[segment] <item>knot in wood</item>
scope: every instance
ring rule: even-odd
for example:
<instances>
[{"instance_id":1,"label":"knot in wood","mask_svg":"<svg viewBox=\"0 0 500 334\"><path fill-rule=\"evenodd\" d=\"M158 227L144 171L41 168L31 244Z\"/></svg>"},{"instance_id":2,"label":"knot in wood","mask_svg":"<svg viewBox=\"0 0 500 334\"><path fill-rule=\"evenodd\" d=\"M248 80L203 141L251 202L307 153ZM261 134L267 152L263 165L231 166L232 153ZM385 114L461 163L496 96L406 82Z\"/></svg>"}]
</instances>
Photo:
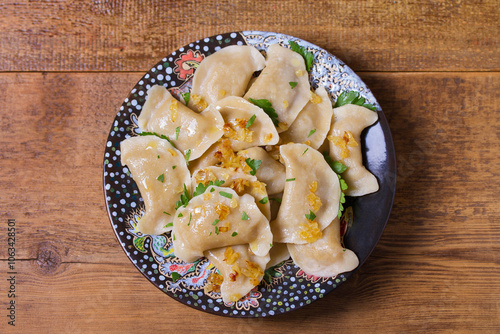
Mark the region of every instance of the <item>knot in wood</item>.
<instances>
[{"instance_id":1,"label":"knot in wood","mask_svg":"<svg viewBox=\"0 0 500 334\"><path fill-rule=\"evenodd\" d=\"M39 248L37 259L36 262L39 266L44 272L49 273L53 272L60 266L61 262L61 258L57 251L52 247L44 245Z\"/></svg>"}]
</instances>

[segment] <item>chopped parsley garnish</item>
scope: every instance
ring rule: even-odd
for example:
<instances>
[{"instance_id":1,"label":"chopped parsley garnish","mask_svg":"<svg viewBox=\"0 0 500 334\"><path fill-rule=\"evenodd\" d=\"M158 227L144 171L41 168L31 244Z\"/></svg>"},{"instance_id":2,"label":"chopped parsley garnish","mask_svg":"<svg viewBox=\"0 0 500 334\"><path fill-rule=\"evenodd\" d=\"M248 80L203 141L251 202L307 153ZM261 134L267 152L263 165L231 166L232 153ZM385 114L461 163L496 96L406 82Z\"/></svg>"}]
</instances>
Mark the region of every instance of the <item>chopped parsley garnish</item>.
<instances>
[{"instance_id":1,"label":"chopped parsley garnish","mask_svg":"<svg viewBox=\"0 0 500 334\"><path fill-rule=\"evenodd\" d=\"M310 131L307 138L308 138L312 135L318 130L314 129Z\"/></svg>"},{"instance_id":2,"label":"chopped parsley garnish","mask_svg":"<svg viewBox=\"0 0 500 334\"><path fill-rule=\"evenodd\" d=\"M271 249L273 246L273 244L270 244Z\"/></svg>"},{"instance_id":3,"label":"chopped parsley garnish","mask_svg":"<svg viewBox=\"0 0 500 334\"><path fill-rule=\"evenodd\" d=\"M181 275L176 272L173 272L171 273L172 283L174 283L178 280L180 279Z\"/></svg>"},{"instance_id":4,"label":"chopped parsley garnish","mask_svg":"<svg viewBox=\"0 0 500 334\"><path fill-rule=\"evenodd\" d=\"M245 128L249 128L252 125L256 118L256 115L255 114L251 116L249 120L248 120L246 125Z\"/></svg>"},{"instance_id":5,"label":"chopped parsley garnish","mask_svg":"<svg viewBox=\"0 0 500 334\"><path fill-rule=\"evenodd\" d=\"M293 89L297 86L298 83L296 82L289 82L290 87Z\"/></svg>"},{"instance_id":6,"label":"chopped parsley garnish","mask_svg":"<svg viewBox=\"0 0 500 334\"><path fill-rule=\"evenodd\" d=\"M160 159L160 155L158 155L157 158Z\"/></svg>"},{"instance_id":7,"label":"chopped parsley garnish","mask_svg":"<svg viewBox=\"0 0 500 334\"><path fill-rule=\"evenodd\" d=\"M189 158L191 154L191 149L188 149L185 153L185 155L186 165L189 166Z\"/></svg>"},{"instance_id":8,"label":"chopped parsley garnish","mask_svg":"<svg viewBox=\"0 0 500 334\"><path fill-rule=\"evenodd\" d=\"M171 140L169 138L162 134L159 134L155 132L142 132L137 135L144 136L153 135L159 137L159 138L167 140L172 146L173 147L175 148L175 146Z\"/></svg>"},{"instance_id":9,"label":"chopped parsley garnish","mask_svg":"<svg viewBox=\"0 0 500 334\"><path fill-rule=\"evenodd\" d=\"M180 195L180 200L177 201L175 209L177 210L178 208L182 206L186 207L188 203L191 198L185 184L184 185L184 193Z\"/></svg>"},{"instance_id":10,"label":"chopped parsley garnish","mask_svg":"<svg viewBox=\"0 0 500 334\"><path fill-rule=\"evenodd\" d=\"M353 91L351 91L347 93L346 92L342 92L337 99L335 104L334 107L335 108L349 104L352 104L362 106L369 109L373 111L376 111L376 107L371 104L367 103L365 103L365 98L361 96L359 92Z\"/></svg>"},{"instance_id":11,"label":"chopped parsley garnish","mask_svg":"<svg viewBox=\"0 0 500 334\"><path fill-rule=\"evenodd\" d=\"M187 226L191 226L190 225L192 218L192 213L190 213L190 218L188 223Z\"/></svg>"},{"instance_id":12,"label":"chopped parsley garnish","mask_svg":"<svg viewBox=\"0 0 500 334\"><path fill-rule=\"evenodd\" d=\"M344 191L341 191L341 194L339 202L339 207L338 218L341 218L342 214L342 213L344 210L343 204L344 204L346 200L345 201L345 196Z\"/></svg>"},{"instance_id":13,"label":"chopped parsley garnish","mask_svg":"<svg viewBox=\"0 0 500 334\"><path fill-rule=\"evenodd\" d=\"M344 192L348 187L346 183L342 178L340 174L344 172L347 168L347 166L346 166L340 162L336 161L335 161L330 157L326 151L322 153L325 159L325 160L336 174L339 180L341 191L341 193L339 203L339 208L338 215L339 219L341 217L344 210L343 204L345 203L345 196Z\"/></svg>"},{"instance_id":14,"label":"chopped parsley garnish","mask_svg":"<svg viewBox=\"0 0 500 334\"><path fill-rule=\"evenodd\" d=\"M237 236L239 234L236 232L234 232L230 235L233 237Z\"/></svg>"},{"instance_id":15,"label":"chopped parsley garnish","mask_svg":"<svg viewBox=\"0 0 500 334\"><path fill-rule=\"evenodd\" d=\"M344 179L340 178L339 180L341 189L343 191L347 189L348 187Z\"/></svg>"},{"instance_id":16,"label":"chopped parsley garnish","mask_svg":"<svg viewBox=\"0 0 500 334\"><path fill-rule=\"evenodd\" d=\"M179 137L180 129L181 128L179 125L176 129L176 139L177 141Z\"/></svg>"},{"instance_id":17,"label":"chopped parsley garnish","mask_svg":"<svg viewBox=\"0 0 500 334\"><path fill-rule=\"evenodd\" d=\"M183 215L184 214L180 213L178 215L179 219L181 217L183 217Z\"/></svg>"},{"instance_id":18,"label":"chopped parsley garnish","mask_svg":"<svg viewBox=\"0 0 500 334\"><path fill-rule=\"evenodd\" d=\"M291 179L286 179L286 183L287 182L295 181L297 179L295 178L289 178Z\"/></svg>"},{"instance_id":19,"label":"chopped parsley garnish","mask_svg":"<svg viewBox=\"0 0 500 334\"><path fill-rule=\"evenodd\" d=\"M289 44L292 50L300 54L304 59L306 67L306 70L309 72L312 67L312 64L314 60L314 57L312 53L308 51L305 47L300 46L300 45L293 41L289 41Z\"/></svg>"},{"instance_id":20,"label":"chopped parsley garnish","mask_svg":"<svg viewBox=\"0 0 500 334\"><path fill-rule=\"evenodd\" d=\"M308 150L308 148L307 148L303 151L302 155L304 155Z\"/></svg>"},{"instance_id":21,"label":"chopped parsley garnish","mask_svg":"<svg viewBox=\"0 0 500 334\"><path fill-rule=\"evenodd\" d=\"M243 211L242 218L242 220L249 220L249 217L245 211Z\"/></svg>"},{"instance_id":22,"label":"chopped parsley garnish","mask_svg":"<svg viewBox=\"0 0 500 334\"><path fill-rule=\"evenodd\" d=\"M269 200L272 200L278 202L278 203L282 203L282 199L276 198L269 198Z\"/></svg>"},{"instance_id":23,"label":"chopped parsley garnish","mask_svg":"<svg viewBox=\"0 0 500 334\"><path fill-rule=\"evenodd\" d=\"M172 234L174 242L176 239L175 234L173 232Z\"/></svg>"},{"instance_id":24,"label":"chopped parsley garnish","mask_svg":"<svg viewBox=\"0 0 500 334\"><path fill-rule=\"evenodd\" d=\"M164 214L171 216L171 214L167 212L163 211Z\"/></svg>"},{"instance_id":25,"label":"chopped parsley garnish","mask_svg":"<svg viewBox=\"0 0 500 334\"><path fill-rule=\"evenodd\" d=\"M253 170L249 172L251 175L255 175L260 166L262 162L261 160L258 160L247 158L245 161L248 166Z\"/></svg>"},{"instance_id":26,"label":"chopped parsley garnish","mask_svg":"<svg viewBox=\"0 0 500 334\"><path fill-rule=\"evenodd\" d=\"M219 194L224 197L231 199L232 199L232 197L233 195L229 193L222 191L220 191Z\"/></svg>"},{"instance_id":27,"label":"chopped parsley garnish","mask_svg":"<svg viewBox=\"0 0 500 334\"><path fill-rule=\"evenodd\" d=\"M220 220L219 219L215 219L213 223L211 224L215 226Z\"/></svg>"},{"instance_id":28,"label":"chopped parsley garnish","mask_svg":"<svg viewBox=\"0 0 500 334\"><path fill-rule=\"evenodd\" d=\"M321 154L323 154L325 160L329 165L335 173L340 174L344 172L347 168L348 167L338 161L335 161L329 156L327 151L325 151Z\"/></svg>"},{"instance_id":29,"label":"chopped parsley garnish","mask_svg":"<svg viewBox=\"0 0 500 334\"><path fill-rule=\"evenodd\" d=\"M160 175L157 177L157 180L163 183L164 181L164 177L165 177L164 173Z\"/></svg>"},{"instance_id":30,"label":"chopped parsley garnish","mask_svg":"<svg viewBox=\"0 0 500 334\"><path fill-rule=\"evenodd\" d=\"M190 93L188 92L184 93L181 94L181 95L184 100L186 106L187 105L188 105L190 98Z\"/></svg>"},{"instance_id":31,"label":"chopped parsley garnish","mask_svg":"<svg viewBox=\"0 0 500 334\"><path fill-rule=\"evenodd\" d=\"M270 117L273 122L274 125L277 126L279 125L278 115L272 105L270 101L266 99L255 99L249 98L249 101L255 105L263 109L266 114Z\"/></svg>"},{"instance_id":32,"label":"chopped parsley garnish","mask_svg":"<svg viewBox=\"0 0 500 334\"><path fill-rule=\"evenodd\" d=\"M305 214L306 219L311 220L309 221L313 221L316 217L316 216L310 209L310 213L309 214Z\"/></svg>"},{"instance_id":33,"label":"chopped parsley garnish","mask_svg":"<svg viewBox=\"0 0 500 334\"><path fill-rule=\"evenodd\" d=\"M204 193L208 187L213 186L211 185L220 186L226 182L223 180L216 180L215 182L211 181L210 181L205 185L202 184L204 183L199 183L194 192L192 197L195 197ZM212 187L211 192L215 191L214 190Z\"/></svg>"},{"instance_id":34,"label":"chopped parsley garnish","mask_svg":"<svg viewBox=\"0 0 500 334\"><path fill-rule=\"evenodd\" d=\"M175 165L171 167L173 168L171 169L174 169L178 166Z\"/></svg>"},{"instance_id":35,"label":"chopped parsley garnish","mask_svg":"<svg viewBox=\"0 0 500 334\"><path fill-rule=\"evenodd\" d=\"M267 195L266 197L262 198L259 202L259 203L264 204L266 204L268 201L269 199Z\"/></svg>"},{"instance_id":36,"label":"chopped parsley garnish","mask_svg":"<svg viewBox=\"0 0 500 334\"><path fill-rule=\"evenodd\" d=\"M219 234L219 230L218 226L215 226L215 232L218 236Z\"/></svg>"},{"instance_id":37,"label":"chopped parsley garnish","mask_svg":"<svg viewBox=\"0 0 500 334\"><path fill-rule=\"evenodd\" d=\"M173 222L171 222L169 223L164 226L165 228L170 227L174 226L173 225Z\"/></svg>"}]
</instances>

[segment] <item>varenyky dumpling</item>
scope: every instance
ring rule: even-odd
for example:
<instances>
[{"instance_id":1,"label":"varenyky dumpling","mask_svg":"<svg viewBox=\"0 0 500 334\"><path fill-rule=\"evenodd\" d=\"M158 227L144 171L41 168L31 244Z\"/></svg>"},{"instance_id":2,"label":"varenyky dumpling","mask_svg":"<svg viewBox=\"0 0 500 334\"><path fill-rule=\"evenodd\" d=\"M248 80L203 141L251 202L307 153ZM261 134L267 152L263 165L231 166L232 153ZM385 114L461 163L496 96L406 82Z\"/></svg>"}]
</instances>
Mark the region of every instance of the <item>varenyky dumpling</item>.
<instances>
[{"instance_id":1,"label":"varenyky dumpling","mask_svg":"<svg viewBox=\"0 0 500 334\"><path fill-rule=\"evenodd\" d=\"M252 147L266 145L274 145L278 143L279 137L278 133L270 117L259 107L240 97L233 96L229 96L208 107L215 108L222 116L225 122L224 127L224 137L230 139L233 150L237 151Z\"/></svg>"},{"instance_id":2,"label":"varenyky dumpling","mask_svg":"<svg viewBox=\"0 0 500 334\"><path fill-rule=\"evenodd\" d=\"M298 115L287 131L281 133L280 137L283 143L295 142L296 143L306 143L317 150L325 140L330 129L333 112L332 104L327 92L323 86L320 86L315 92L311 92L311 99Z\"/></svg>"},{"instance_id":3,"label":"varenyky dumpling","mask_svg":"<svg viewBox=\"0 0 500 334\"><path fill-rule=\"evenodd\" d=\"M157 133L168 137L175 145L180 150L187 156L189 154L189 161L196 159L202 155L205 151L223 135L224 120L218 111L213 109L200 113L196 113L174 98L165 87L156 85L152 87L148 90L146 102L138 118L139 127L144 131Z\"/></svg>"},{"instance_id":4,"label":"varenyky dumpling","mask_svg":"<svg viewBox=\"0 0 500 334\"><path fill-rule=\"evenodd\" d=\"M216 157L216 153L219 149L220 142L219 141L215 143L203 153L200 157L195 160L191 161L190 162L188 167L192 175L198 170L206 167L213 166L220 162L220 160Z\"/></svg>"},{"instance_id":5,"label":"varenyky dumpling","mask_svg":"<svg viewBox=\"0 0 500 334\"><path fill-rule=\"evenodd\" d=\"M271 217L271 210L265 185L257 179L257 177L243 172L215 166L210 166L198 170L192 177L193 192L200 182L205 186L210 181L214 182L218 180L224 181L221 187L228 187L234 190L238 195L249 194L255 198L256 204L269 221Z\"/></svg>"},{"instance_id":6,"label":"varenyky dumpling","mask_svg":"<svg viewBox=\"0 0 500 334\"><path fill-rule=\"evenodd\" d=\"M138 222L137 229L143 233L153 235L158 235L171 230L175 211L176 202L184 189L183 185L190 187L191 181L184 157L181 152L176 149L167 141L156 136L139 136L129 138L121 142L121 158L122 164L128 167L138 187L144 201L146 212Z\"/></svg>"},{"instance_id":7,"label":"varenyky dumpling","mask_svg":"<svg viewBox=\"0 0 500 334\"><path fill-rule=\"evenodd\" d=\"M243 96L250 80L254 72L262 70L265 64L265 59L257 49L251 46L238 46L234 45L226 47L207 57L202 61L196 70L194 75L189 106L196 111L202 111L209 105L227 96Z\"/></svg>"},{"instance_id":8,"label":"varenyky dumpling","mask_svg":"<svg viewBox=\"0 0 500 334\"><path fill-rule=\"evenodd\" d=\"M244 97L247 99L251 98L256 100L265 99L271 102L272 106L277 113L279 122L278 133L286 130L293 122L299 113L307 103L309 99L310 85L304 61L301 55L287 48L274 44L268 48L267 53L266 66L256 80L250 87Z\"/></svg>"},{"instance_id":9,"label":"varenyky dumpling","mask_svg":"<svg viewBox=\"0 0 500 334\"><path fill-rule=\"evenodd\" d=\"M204 254L208 259L219 271L223 277L223 281L220 287L222 298L225 303L237 301L244 296L260 283L263 277L266 266L270 259L270 255L260 256L254 255L248 245L237 245L219 248L207 251Z\"/></svg>"},{"instance_id":10,"label":"varenyky dumpling","mask_svg":"<svg viewBox=\"0 0 500 334\"><path fill-rule=\"evenodd\" d=\"M330 144L330 156L335 160L340 161L349 168L341 175L348 185L348 189L344 192L348 196L361 196L378 191L379 187L376 177L365 168L362 163L362 156L360 135L363 129L373 124L377 121L378 117L377 113L359 105L348 104L334 109L334 117L333 124L328 136Z\"/></svg>"},{"instance_id":11,"label":"varenyky dumpling","mask_svg":"<svg viewBox=\"0 0 500 334\"><path fill-rule=\"evenodd\" d=\"M287 244L274 242L269 254L270 256L269 262L267 264L266 269L274 266L290 258L290 254L287 247Z\"/></svg>"},{"instance_id":12,"label":"varenyky dumpling","mask_svg":"<svg viewBox=\"0 0 500 334\"><path fill-rule=\"evenodd\" d=\"M337 216L334 221L327 227L323 231L323 237L313 243L307 244L288 244L288 249L295 264L301 268L306 274L321 277L332 277L344 272L352 271L358 266L359 261L355 253L348 249L343 248L340 242L340 226L339 219Z\"/></svg>"},{"instance_id":13,"label":"varenyky dumpling","mask_svg":"<svg viewBox=\"0 0 500 334\"><path fill-rule=\"evenodd\" d=\"M275 242L295 243L300 244L313 242L321 237L321 231L329 225L338 214L339 202L341 192L338 177L325 160L322 154L308 145L291 143L280 146L280 153L285 163L286 173L286 181L281 205L276 219L271 222L271 226Z\"/></svg>"},{"instance_id":14,"label":"varenyky dumpling","mask_svg":"<svg viewBox=\"0 0 500 334\"><path fill-rule=\"evenodd\" d=\"M262 162L258 170L257 168L256 176L258 179L266 184L267 194L272 195L283 192L285 184L285 169L284 165L273 159L262 147L252 147L238 152L237 155L256 160L260 160Z\"/></svg>"},{"instance_id":15,"label":"varenyky dumpling","mask_svg":"<svg viewBox=\"0 0 500 334\"><path fill-rule=\"evenodd\" d=\"M180 207L175 214L172 231L174 252L177 257L186 262L192 262L203 256L203 252L211 249L241 244L249 244L253 253L259 256L267 255L271 247L273 237L270 229L269 222L257 206L253 196L246 194L240 196L230 188L211 186L206 189L204 194L193 197L185 207Z\"/></svg>"}]
</instances>

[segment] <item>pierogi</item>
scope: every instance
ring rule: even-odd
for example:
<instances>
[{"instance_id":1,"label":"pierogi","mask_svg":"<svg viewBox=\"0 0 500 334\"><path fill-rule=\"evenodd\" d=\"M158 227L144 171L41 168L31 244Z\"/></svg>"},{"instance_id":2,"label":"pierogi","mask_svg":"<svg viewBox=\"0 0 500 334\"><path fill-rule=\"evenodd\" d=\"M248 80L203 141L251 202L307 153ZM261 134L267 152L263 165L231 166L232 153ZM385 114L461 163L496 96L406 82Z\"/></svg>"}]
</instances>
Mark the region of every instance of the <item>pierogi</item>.
<instances>
[{"instance_id":1,"label":"pierogi","mask_svg":"<svg viewBox=\"0 0 500 334\"><path fill-rule=\"evenodd\" d=\"M292 124L299 113L309 100L310 85L308 75L303 58L299 54L289 49L275 44L270 46L267 51L267 56L266 65L262 72L249 89L244 98L251 98L256 100L263 99L270 101L277 114L280 125L277 132L283 132ZM294 87L289 83L295 83Z\"/></svg>"},{"instance_id":2,"label":"pierogi","mask_svg":"<svg viewBox=\"0 0 500 334\"><path fill-rule=\"evenodd\" d=\"M342 247L340 241L339 220L345 195L359 196L379 190L377 180L362 164L361 131L378 120L377 113L356 104L333 108L328 92L321 85L312 93L303 55L275 43L267 49L266 59L254 46L228 46L204 59L195 72L188 104L180 103L164 86L153 86L148 91L146 101L138 118L139 136L128 138L121 143L122 164L128 166L144 200L145 211L136 228L143 234L170 234L175 255L180 261L191 262L205 256L218 270L211 273L219 278L206 283L205 293L219 293L224 303L237 302L261 282L265 270L290 258L308 275L327 277L355 269L358 264L356 253ZM338 176L330 158L348 167Z\"/></svg>"},{"instance_id":3,"label":"pierogi","mask_svg":"<svg viewBox=\"0 0 500 334\"><path fill-rule=\"evenodd\" d=\"M333 159L340 161L347 166L347 170L342 175L348 186L348 188L345 193L349 196L361 196L378 191L379 187L375 176L368 171L362 164L362 154L360 142L361 132L367 127L375 123L378 119L378 115L365 107L349 104L344 106L334 109L334 120L328 136L330 144L330 154Z\"/></svg>"},{"instance_id":4,"label":"pierogi","mask_svg":"<svg viewBox=\"0 0 500 334\"><path fill-rule=\"evenodd\" d=\"M194 197L186 207L180 207L176 212L173 223L173 243L175 255L185 262L192 262L203 256L203 252L216 248L248 243L253 253L259 256L267 255L271 247L273 239L268 220L256 205L254 197L247 194L240 196L230 188L225 187L209 186L204 194Z\"/></svg>"},{"instance_id":5,"label":"pierogi","mask_svg":"<svg viewBox=\"0 0 500 334\"><path fill-rule=\"evenodd\" d=\"M258 50L251 46L229 46L207 57L201 62L194 75L189 106L197 111L201 111L211 104L227 96L243 96L250 80L254 72L262 70L265 65L265 59Z\"/></svg>"},{"instance_id":6,"label":"pierogi","mask_svg":"<svg viewBox=\"0 0 500 334\"><path fill-rule=\"evenodd\" d=\"M171 230L173 226L172 221L176 210L175 204L183 190L183 186L190 187L190 174L183 155L168 142L155 136L143 136L141 137L131 137L121 142L121 155L122 163L127 166L136 182L145 204L145 214L139 219L137 229L146 234L161 234Z\"/></svg>"}]
</instances>

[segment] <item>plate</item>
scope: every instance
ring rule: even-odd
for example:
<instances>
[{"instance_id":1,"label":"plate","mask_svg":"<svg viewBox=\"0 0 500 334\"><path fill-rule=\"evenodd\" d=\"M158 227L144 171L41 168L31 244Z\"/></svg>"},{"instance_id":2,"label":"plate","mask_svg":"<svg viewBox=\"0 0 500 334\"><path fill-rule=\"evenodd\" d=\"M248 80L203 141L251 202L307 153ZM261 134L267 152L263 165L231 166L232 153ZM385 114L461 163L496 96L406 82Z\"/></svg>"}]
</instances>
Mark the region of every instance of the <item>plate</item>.
<instances>
[{"instance_id":1,"label":"plate","mask_svg":"<svg viewBox=\"0 0 500 334\"><path fill-rule=\"evenodd\" d=\"M267 270L261 284L238 302L224 304L219 293L205 294L203 288L209 274L215 270L214 266L204 258L192 263L184 263L174 256L170 234L155 236L142 234L136 230L137 221L144 211L144 203L128 169L120 163L120 142L137 131L137 119L144 104L147 90L153 85L164 85L178 99L181 93L189 91L193 75L197 66L203 58L229 45L251 45L260 50L265 50L272 44L288 45L289 40L296 41L314 54L315 61L310 74L312 88L323 85L332 97L336 97L343 91L356 90L370 103L377 107L379 121L363 132L362 139L364 165L378 178L380 190L373 194L349 200L354 214L353 224L349 226L344 237L345 246L357 254L361 266L376 245L385 227L392 206L395 190L396 171L394 147L386 118L372 93L356 74L339 59L319 47L298 38L278 33L255 31L243 31L212 36L186 45L162 59L145 74L132 90L121 106L113 122L106 144L104 162L104 190L106 204L112 227L120 244L128 257L141 273L160 290L176 300L199 310L231 317L265 317L284 313L301 308L327 295L350 277L353 272L341 274L336 277L324 278L305 275L290 259Z\"/></svg>"}]
</instances>

